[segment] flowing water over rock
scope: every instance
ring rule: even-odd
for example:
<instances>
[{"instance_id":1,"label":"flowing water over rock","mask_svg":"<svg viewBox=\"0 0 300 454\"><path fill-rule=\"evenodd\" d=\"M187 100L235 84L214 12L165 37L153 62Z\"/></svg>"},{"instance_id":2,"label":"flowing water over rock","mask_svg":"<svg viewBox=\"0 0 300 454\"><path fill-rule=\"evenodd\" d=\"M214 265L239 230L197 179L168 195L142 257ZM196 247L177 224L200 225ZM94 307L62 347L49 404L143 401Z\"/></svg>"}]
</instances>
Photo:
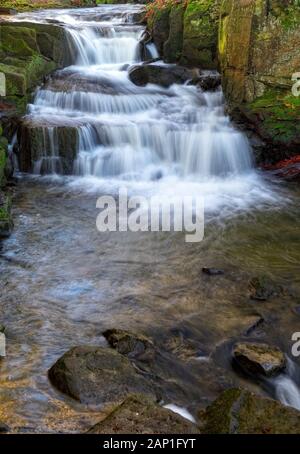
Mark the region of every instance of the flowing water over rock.
<instances>
[{"instance_id":1,"label":"flowing water over rock","mask_svg":"<svg viewBox=\"0 0 300 454\"><path fill-rule=\"evenodd\" d=\"M1 284L1 321L7 328L7 357L0 366L0 420L4 420L16 431L82 431L99 421L102 409L90 410L60 395L48 382L46 370L73 345L106 345L101 333L108 328L130 329L149 335L163 352L162 375L172 370L172 379L178 386L177 394L167 386L164 404L187 409L194 417L198 408L207 404L223 389L233 384L242 384L263 393L265 389L235 374L216 352L236 339L251 338L277 343L289 356L291 334L297 330L299 315L296 310L300 289L299 266L299 212L296 202L298 194L264 179L252 166L251 150L245 136L235 129L225 114L221 91L204 92L192 85L173 85L166 89L155 85L137 87L127 78L130 64L142 64L139 43L144 27L135 23L143 7L123 5L84 10L49 11L19 15L13 20L58 21L69 31L69 46L74 58L74 65L52 74L43 86L39 88L24 120L24 127L31 138L30 166L35 176L20 175L14 204L16 227L12 237L3 243L0 256ZM201 194L205 200L206 228L204 241L192 245L185 242L181 232L112 232L100 233L95 229L97 196L104 194L115 194L124 183L130 193L164 197ZM265 303L251 302L248 292L248 281L258 274L266 274L288 290ZM204 266L225 269L224 275L209 276L200 272ZM287 395L272 387L266 391L290 405ZM149 46L148 55L157 56L154 46Z\"/></svg>"}]
</instances>

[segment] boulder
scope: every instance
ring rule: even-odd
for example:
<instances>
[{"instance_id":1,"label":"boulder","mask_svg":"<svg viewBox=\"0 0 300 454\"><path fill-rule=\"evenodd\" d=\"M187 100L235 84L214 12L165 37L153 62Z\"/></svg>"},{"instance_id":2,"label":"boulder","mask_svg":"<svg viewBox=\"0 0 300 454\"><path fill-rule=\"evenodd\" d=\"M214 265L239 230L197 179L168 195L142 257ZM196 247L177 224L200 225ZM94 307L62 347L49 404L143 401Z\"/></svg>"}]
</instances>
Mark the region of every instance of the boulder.
<instances>
[{"instance_id":1,"label":"boulder","mask_svg":"<svg viewBox=\"0 0 300 454\"><path fill-rule=\"evenodd\" d=\"M169 34L169 25L170 5L166 3L167 4L163 5L158 9L154 9L148 19L148 27L151 33L154 44L155 44L159 54L163 56L164 43L168 40Z\"/></svg>"},{"instance_id":2,"label":"boulder","mask_svg":"<svg viewBox=\"0 0 300 454\"><path fill-rule=\"evenodd\" d=\"M299 122L300 108L299 100L292 92L292 75L299 72L300 64L300 30L299 26L300 18L300 8L294 0L263 2L259 0L249 0L242 3L238 0L222 0L221 15L219 35L219 50L223 87L234 120L246 123L247 127L255 132L262 141L261 145L255 148L257 163L273 163L299 153L300 139L300 126Z\"/></svg>"},{"instance_id":3,"label":"boulder","mask_svg":"<svg viewBox=\"0 0 300 454\"><path fill-rule=\"evenodd\" d=\"M106 339L110 345L120 353L130 358L135 359L142 361L150 361L154 359L155 353L155 348L153 342L148 338L140 334L136 334L128 331L117 329L109 329L104 332L103 335Z\"/></svg>"},{"instance_id":4,"label":"boulder","mask_svg":"<svg viewBox=\"0 0 300 454\"><path fill-rule=\"evenodd\" d=\"M129 77L131 81L135 84L140 86L144 86L150 83L160 85L164 87L168 87L174 83L181 84L187 81L193 81L197 80L198 72L179 66L161 66L153 64L143 65L138 65L132 66L129 70Z\"/></svg>"},{"instance_id":5,"label":"boulder","mask_svg":"<svg viewBox=\"0 0 300 454\"><path fill-rule=\"evenodd\" d=\"M24 113L30 95L32 91L43 79L43 77L51 72L55 69L71 64L74 52L69 42L67 33L63 27L51 24L40 24L28 22L2 22L0 25L0 71L5 75L6 81L6 98L3 99L12 104L18 113Z\"/></svg>"},{"instance_id":6,"label":"boulder","mask_svg":"<svg viewBox=\"0 0 300 454\"><path fill-rule=\"evenodd\" d=\"M19 152L19 166L21 171L26 172L32 172L34 168L34 163L44 158L46 159L55 156L60 159L59 173L66 174L72 174L74 161L77 155L78 143L79 139L78 134L78 127L81 123L71 122L66 122L62 125L57 124L53 124L45 119L39 118L34 119L30 117L24 117L20 124L18 132ZM47 168L44 166L44 173L47 173ZM40 170L43 174L43 163Z\"/></svg>"},{"instance_id":7,"label":"boulder","mask_svg":"<svg viewBox=\"0 0 300 454\"><path fill-rule=\"evenodd\" d=\"M300 412L292 408L284 406L278 402L271 399L261 397L246 390L237 388L233 388L223 392L205 411L200 411L199 416L201 423L200 427L201 433L210 434L300 434Z\"/></svg>"},{"instance_id":8,"label":"boulder","mask_svg":"<svg viewBox=\"0 0 300 454\"><path fill-rule=\"evenodd\" d=\"M203 69L216 69L218 65L217 47L218 33L218 27L220 0L188 0L183 19L184 26L183 33L183 43L181 60L181 64L201 67Z\"/></svg>"},{"instance_id":9,"label":"boulder","mask_svg":"<svg viewBox=\"0 0 300 454\"><path fill-rule=\"evenodd\" d=\"M263 375L269 377L276 375L283 371L286 366L286 360L284 355L279 348L265 344L243 342L239 342L234 346L232 351L234 362L246 373L252 376L259 375Z\"/></svg>"},{"instance_id":10,"label":"boulder","mask_svg":"<svg viewBox=\"0 0 300 454\"><path fill-rule=\"evenodd\" d=\"M210 71L206 71L208 72L204 72L200 73L199 78L197 84L203 91L214 91L220 88L221 84L221 77L219 73L215 71L216 72Z\"/></svg>"},{"instance_id":11,"label":"boulder","mask_svg":"<svg viewBox=\"0 0 300 454\"><path fill-rule=\"evenodd\" d=\"M172 6L170 11L169 20L169 35L163 46L163 52L164 60L168 63L174 63L180 60L182 52L183 40L183 20L185 8L185 3L179 3Z\"/></svg>"},{"instance_id":12,"label":"boulder","mask_svg":"<svg viewBox=\"0 0 300 454\"><path fill-rule=\"evenodd\" d=\"M113 349L89 346L82 346L73 348L64 354L51 368L48 373L49 378L52 384L59 390L84 404L91 405L102 405L120 401L126 397L129 393L144 393L154 398L156 397L153 389L141 374L139 374L127 358Z\"/></svg>"},{"instance_id":13,"label":"boulder","mask_svg":"<svg viewBox=\"0 0 300 454\"><path fill-rule=\"evenodd\" d=\"M148 398L142 395L134 395L129 397L101 422L97 424L88 431L89 434L179 434L195 434L199 433L198 427L194 424L186 420L179 415L158 405Z\"/></svg>"}]
</instances>

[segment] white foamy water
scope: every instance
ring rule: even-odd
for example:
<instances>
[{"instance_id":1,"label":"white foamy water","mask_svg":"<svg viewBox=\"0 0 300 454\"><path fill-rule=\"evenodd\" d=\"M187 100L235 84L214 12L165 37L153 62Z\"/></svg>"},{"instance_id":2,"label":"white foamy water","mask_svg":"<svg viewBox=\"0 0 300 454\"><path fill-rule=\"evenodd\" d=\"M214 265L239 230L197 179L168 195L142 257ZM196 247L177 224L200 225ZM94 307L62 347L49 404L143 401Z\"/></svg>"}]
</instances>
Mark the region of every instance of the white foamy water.
<instances>
[{"instance_id":1,"label":"white foamy water","mask_svg":"<svg viewBox=\"0 0 300 454\"><path fill-rule=\"evenodd\" d=\"M296 383L297 379L300 377L300 373L295 363L289 358L287 358L287 368L286 373L280 375L272 380L271 382L275 389L275 395L277 399L281 401L285 405L290 406L299 410L300 410L300 383Z\"/></svg>"},{"instance_id":2,"label":"white foamy water","mask_svg":"<svg viewBox=\"0 0 300 454\"><path fill-rule=\"evenodd\" d=\"M54 18L68 30L70 47L73 51L74 64L56 76L37 92L33 103L28 110L32 118L52 125L43 127L43 143L33 171L37 174L56 174L61 172L62 167L59 162L58 127L68 124L77 128L78 136L76 158L73 167L73 176L70 180L70 188L87 191L117 192L118 186L126 184L130 192L151 195L160 194L164 196L200 195L204 197L207 212L222 211L224 215L250 208L277 204L279 198L253 168L251 148L245 135L234 127L225 113L222 92L204 93L195 86L183 85L174 85L167 89L152 84L142 87L135 86L128 78L128 64L141 64L139 39L143 36L144 27L133 23L133 15L144 7L124 5L120 7L107 6L96 9L77 11L66 10L57 14L45 11L33 15L33 20L45 22ZM154 44L147 44L148 53L153 57L158 56ZM26 20L26 14L18 16L19 20Z\"/></svg>"},{"instance_id":3,"label":"white foamy water","mask_svg":"<svg viewBox=\"0 0 300 454\"><path fill-rule=\"evenodd\" d=\"M168 409L188 420L194 423L196 423L195 419L185 408L177 406L178 405L172 404L166 404L168 405L164 405L164 408Z\"/></svg>"}]
</instances>

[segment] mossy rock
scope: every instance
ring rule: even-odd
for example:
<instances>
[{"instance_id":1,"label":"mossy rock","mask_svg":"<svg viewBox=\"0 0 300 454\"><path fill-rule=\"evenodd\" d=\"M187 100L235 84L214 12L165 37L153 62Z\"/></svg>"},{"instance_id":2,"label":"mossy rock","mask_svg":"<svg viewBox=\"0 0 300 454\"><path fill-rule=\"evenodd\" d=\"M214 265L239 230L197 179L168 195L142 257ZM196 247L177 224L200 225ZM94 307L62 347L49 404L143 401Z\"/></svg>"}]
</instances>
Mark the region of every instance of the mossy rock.
<instances>
[{"instance_id":1,"label":"mossy rock","mask_svg":"<svg viewBox=\"0 0 300 454\"><path fill-rule=\"evenodd\" d=\"M130 393L143 393L155 399L155 392L143 376L137 372L137 371L126 357L120 354L115 349L89 346L81 346L73 348L67 352L53 365L49 371L49 378L53 385L62 392L87 405L103 405L120 402Z\"/></svg>"},{"instance_id":2,"label":"mossy rock","mask_svg":"<svg viewBox=\"0 0 300 454\"><path fill-rule=\"evenodd\" d=\"M199 434L199 428L194 424L188 421L177 414L160 406L146 396L137 394L130 396L118 406L102 421L97 424L88 431L89 434L153 434Z\"/></svg>"},{"instance_id":3,"label":"mossy rock","mask_svg":"<svg viewBox=\"0 0 300 454\"><path fill-rule=\"evenodd\" d=\"M201 433L212 434L300 434L300 412L292 408L287 407L272 399L263 398L248 391L236 388L232 388L223 392L206 410L199 413L199 417L202 422L200 427Z\"/></svg>"},{"instance_id":4,"label":"mossy rock","mask_svg":"<svg viewBox=\"0 0 300 454\"><path fill-rule=\"evenodd\" d=\"M184 14L184 21L183 44L181 63L183 64L199 66L204 69L216 69L218 65L217 52L218 28L219 8L220 4L220 0L189 0Z\"/></svg>"},{"instance_id":5,"label":"mossy rock","mask_svg":"<svg viewBox=\"0 0 300 454\"><path fill-rule=\"evenodd\" d=\"M34 55L39 52L36 39L36 34L35 30L27 28L23 26L5 25L1 25L0 34L1 32L0 49L0 54L17 56L21 58L29 57Z\"/></svg>"},{"instance_id":6,"label":"mossy rock","mask_svg":"<svg viewBox=\"0 0 300 454\"><path fill-rule=\"evenodd\" d=\"M171 7L167 2L163 8L154 10L152 15L148 22L148 26L150 29L152 35L153 41L160 55L163 56L164 43L168 40L170 27L169 23L169 19Z\"/></svg>"},{"instance_id":7,"label":"mossy rock","mask_svg":"<svg viewBox=\"0 0 300 454\"><path fill-rule=\"evenodd\" d=\"M169 35L167 40L164 44L163 49L164 60L169 63L174 63L180 60L182 54L183 38L183 20L185 9L185 4L181 3L172 6L169 17Z\"/></svg>"}]
</instances>

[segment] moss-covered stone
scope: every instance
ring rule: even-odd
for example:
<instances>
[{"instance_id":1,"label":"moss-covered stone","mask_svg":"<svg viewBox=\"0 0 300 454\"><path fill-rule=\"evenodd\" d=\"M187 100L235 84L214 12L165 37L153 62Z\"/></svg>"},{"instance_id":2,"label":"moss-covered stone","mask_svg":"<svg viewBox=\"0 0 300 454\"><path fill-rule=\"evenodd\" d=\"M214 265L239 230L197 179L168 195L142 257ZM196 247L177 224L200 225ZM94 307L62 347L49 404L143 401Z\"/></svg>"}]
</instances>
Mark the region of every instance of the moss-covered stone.
<instances>
[{"instance_id":1,"label":"moss-covered stone","mask_svg":"<svg viewBox=\"0 0 300 454\"><path fill-rule=\"evenodd\" d=\"M283 158L299 153L300 135L299 125L300 111L300 99L292 95L292 74L299 72L300 64L300 10L298 2L294 0L263 2L259 0L249 0L242 3L237 0L223 0L221 8L221 18L219 30L219 51L224 91L231 108L251 125L267 145L265 152L261 150L257 156L258 161L272 161Z\"/></svg>"},{"instance_id":2,"label":"moss-covered stone","mask_svg":"<svg viewBox=\"0 0 300 454\"><path fill-rule=\"evenodd\" d=\"M23 113L30 93L43 78L46 75L55 69L71 63L71 48L69 51L67 36L65 30L61 27L50 24L22 23L0 23L0 71L5 74L6 80L6 99L4 100L13 104L18 113Z\"/></svg>"},{"instance_id":3,"label":"moss-covered stone","mask_svg":"<svg viewBox=\"0 0 300 454\"><path fill-rule=\"evenodd\" d=\"M300 412L292 408L284 406L275 400L263 398L247 391L236 388L232 388L222 393L204 412L200 412L199 417L202 422L201 428L201 433L212 434L300 434Z\"/></svg>"},{"instance_id":4,"label":"moss-covered stone","mask_svg":"<svg viewBox=\"0 0 300 454\"><path fill-rule=\"evenodd\" d=\"M165 61L169 63L174 63L180 60L182 55L183 37L183 20L185 9L185 4L183 3L172 5L169 17L169 35L167 40L164 44L163 49L163 53Z\"/></svg>"},{"instance_id":5,"label":"moss-covered stone","mask_svg":"<svg viewBox=\"0 0 300 454\"><path fill-rule=\"evenodd\" d=\"M115 408L104 420L97 424L88 431L89 434L112 434L114 433L133 434L196 434L200 432L196 425L186 420L179 415L158 405L150 399L143 395L132 395L126 399L123 403Z\"/></svg>"},{"instance_id":6,"label":"moss-covered stone","mask_svg":"<svg viewBox=\"0 0 300 454\"><path fill-rule=\"evenodd\" d=\"M220 0L188 0L184 16L183 47L181 62L184 64L200 66L202 68L209 69L213 69L217 68L217 47L218 25Z\"/></svg>"},{"instance_id":7,"label":"moss-covered stone","mask_svg":"<svg viewBox=\"0 0 300 454\"><path fill-rule=\"evenodd\" d=\"M151 7L151 14L148 19L148 27L150 30L153 40L154 44L155 44L160 55L163 56L164 43L168 40L170 28L169 19L171 8L170 2L166 2L164 5L160 5L160 7Z\"/></svg>"}]
</instances>

